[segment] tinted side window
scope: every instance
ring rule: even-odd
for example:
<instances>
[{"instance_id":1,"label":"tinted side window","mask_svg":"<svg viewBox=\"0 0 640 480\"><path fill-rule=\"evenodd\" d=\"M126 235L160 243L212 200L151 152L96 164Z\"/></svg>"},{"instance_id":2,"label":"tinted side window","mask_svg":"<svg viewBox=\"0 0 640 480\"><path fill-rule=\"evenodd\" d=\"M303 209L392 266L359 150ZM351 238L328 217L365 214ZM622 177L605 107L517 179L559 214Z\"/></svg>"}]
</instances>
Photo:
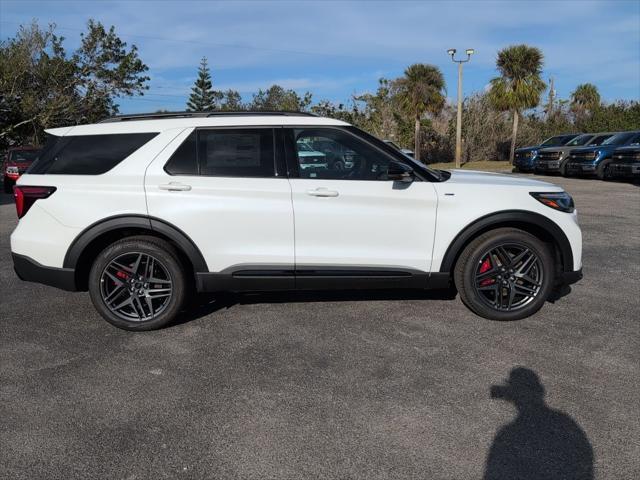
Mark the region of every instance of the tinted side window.
<instances>
[{"instance_id":1,"label":"tinted side window","mask_svg":"<svg viewBox=\"0 0 640 480\"><path fill-rule=\"evenodd\" d=\"M198 130L198 155L201 175L233 177L275 177L274 146L273 129L221 129L219 130Z\"/></svg>"},{"instance_id":2,"label":"tinted side window","mask_svg":"<svg viewBox=\"0 0 640 480\"><path fill-rule=\"evenodd\" d=\"M63 141L58 141L54 148L43 153L29 173L42 174L95 175L105 173L114 167L157 135L157 133L140 133L138 134L121 134L77 136L63 137Z\"/></svg>"},{"instance_id":3,"label":"tinted side window","mask_svg":"<svg viewBox=\"0 0 640 480\"><path fill-rule=\"evenodd\" d=\"M598 136L592 140L593 141L588 144L591 146L597 146L601 145L604 141L611 137L611 135L600 135L602 136Z\"/></svg>"},{"instance_id":4,"label":"tinted side window","mask_svg":"<svg viewBox=\"0 0 640 480\"><path fill-rule=\"evenodd\" d=\"M197 154L197 132L194 130L173 154L165 166L165 171L171 175L198 175Z\"/></svg>"},{"instance_id":5,"label":"tinted side window","mask_svg":"<svg viewBox=\"0 0 640 480\"><path fill-rule=\"evenodd\" d=\"M362 140L342 130L326 128L294 129L295 144L297 155L299 178L335 179L340 180L387 180L387 174L390 158Z\"/></svg>"}]
</instances>

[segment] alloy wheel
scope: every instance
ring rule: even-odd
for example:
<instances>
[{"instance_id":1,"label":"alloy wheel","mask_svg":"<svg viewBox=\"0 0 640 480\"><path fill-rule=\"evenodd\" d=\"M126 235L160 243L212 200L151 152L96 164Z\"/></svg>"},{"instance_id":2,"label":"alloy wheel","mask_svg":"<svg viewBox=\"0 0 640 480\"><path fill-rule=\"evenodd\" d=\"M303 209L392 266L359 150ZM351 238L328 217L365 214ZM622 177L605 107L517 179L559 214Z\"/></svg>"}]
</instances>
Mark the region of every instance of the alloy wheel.
<instances>
[{"instance_id":1,"label":"alloy wheel","mask_svg":"<svg viewBox=\"0 0 640 480\"><path fill-rule=\"evenodd\" d=\"M138 252L131 252L119 256L109 262L102 272L100 280L100 291L103 302L111 312L123 319L130 321L145 321L153 319L163 312L170 302L173 292L173 281L167 268L160 260L149 254Z\"/></svg>"},{"instance_id":2,"label":"alloy wheel","mask_svg":"<svg viewBox=\"0 0 640 480\"><path fill-rule=\"evenodd\" d=\"M534 300L540 291L543 284L544 274L541 260L535 252L525 245L514 243L509 243L495 246L481 256L475 271L474 285L477 293L484 303L496 310L503 311L512 311L521 309Z\"/></svg>"}]
</instances>

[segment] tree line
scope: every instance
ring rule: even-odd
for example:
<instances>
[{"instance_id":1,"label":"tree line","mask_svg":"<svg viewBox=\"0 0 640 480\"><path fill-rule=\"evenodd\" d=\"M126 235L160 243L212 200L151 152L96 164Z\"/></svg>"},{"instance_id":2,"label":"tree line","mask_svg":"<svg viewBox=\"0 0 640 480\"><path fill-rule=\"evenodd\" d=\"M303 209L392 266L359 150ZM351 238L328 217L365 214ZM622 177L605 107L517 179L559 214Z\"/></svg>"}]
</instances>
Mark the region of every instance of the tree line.
<instances>
[{"instance_id":1,"label":"tree line","mask_svg":"<svg viewBox=\"0 0 640 480\"><path fill-rule=\"evenodd\" d=\"M64 48L64 38L56 35L54 24L43 30L36 22L20 28L14 37L0 42L0 149L15 144L40 144L45 128L96 121L119 112L118 98L144 95L149 83L148 68L140 59L135 45L129 46L118 37L113 26L107 29L99 22L89 20L79 48L68 54ZM596 85L579 84L568 99L559 99L543 80L543 53L537 48L525 45L513 45L498 51L496 63L497 76L491 80L488 91L475 93L463 100L463 162L512 158L514 149L519 145L537 143L547 136L571 132L640 129L640 103L636 101L602 102ZM452 160L455 144L455 107L446 103L446 85L441 70L433 65L417 63L406 68L402 76L394 79L380 78L375 92L356 95L341 103L324 100L315 101L311 92L301 94L276 84L258 91L246 102L237 90L216 90L206 58L201 59L196 79L186 103L186 109L193 111L303 111L344 120L383 138L392 140L406 148L413 148L416 158L426 163ZM547 100L542 99L545 91L549 91Z\"/></svg>"}]
</instances>

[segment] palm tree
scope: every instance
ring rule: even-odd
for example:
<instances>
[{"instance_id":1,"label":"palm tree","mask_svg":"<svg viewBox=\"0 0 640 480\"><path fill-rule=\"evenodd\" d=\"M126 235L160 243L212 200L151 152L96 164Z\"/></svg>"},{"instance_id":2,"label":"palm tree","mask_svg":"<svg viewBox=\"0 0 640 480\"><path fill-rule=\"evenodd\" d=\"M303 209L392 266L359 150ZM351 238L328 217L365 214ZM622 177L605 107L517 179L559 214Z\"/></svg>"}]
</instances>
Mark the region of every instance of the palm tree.
<instances>
[{"instance_id":1,"label":"palm tree","mask_svg":"<svg viewBox=\"0 0 640 480\"><path fill-rule=\"evenodd\" d=\"M584 117L586 112L591 112L601 105L601 98L596 86L590 83L579 84L571 95L571 107L578 120Z\"/></svg>"},{"instance_id":2,"label":"palm tree","mask_svg":"<svg viewBox=\"0 0 640 480\"><path fill-rule=\"evenodd\" d=\"M444 106L446 92L443 74L437 66L424 64L413 64L406 69L403 76L396 81L399 99L403 108L413 116L415 124L415 133L414 154L416 160L420 161L420 139L421 119L425 113L439 114Z\"/></svg>"},{"instance_id":3,"label":"palm tree","mask_svg":"<svg viewBox=\"0 0 640 480\"><path fill-rule=\"evenodd\" d=\"M543 59L543 55L540 49L522 44L508 47L498 52L496 63L497 69L501 76L491 80L490 85L489 98L494 107L501 111L511 111L513 115L513 126L510 153L510 161L513 165L517 133L520 113L524 110L538 106L541 95L547 87L541 78Z\"/></svg>"}]
</instances>

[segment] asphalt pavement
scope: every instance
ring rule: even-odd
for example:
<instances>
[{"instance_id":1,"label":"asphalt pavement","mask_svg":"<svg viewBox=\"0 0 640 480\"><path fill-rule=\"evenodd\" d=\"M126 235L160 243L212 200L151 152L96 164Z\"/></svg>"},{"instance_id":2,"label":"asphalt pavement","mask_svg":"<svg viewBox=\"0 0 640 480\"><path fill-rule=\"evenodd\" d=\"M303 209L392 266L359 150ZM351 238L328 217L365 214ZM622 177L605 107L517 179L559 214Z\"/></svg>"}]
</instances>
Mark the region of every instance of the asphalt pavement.
<instances>
[{"instance_id":1,"label":"asphalt pavement","mask_svg":"<svg viewBox=\"0 0 640 480\"><path fill-rule=\"evenodd\" d=\"M459 301L442 293L380 292L227 296L209 299L175 325L157 332L131 333L113 328L96 314L86 293L70 293L18 280L11 267L9 237L17 219L8 195L0 199L0 477L14 479L161 479L165 478L210 479L390 479L570 478L640 479L640 299L640 186L592 180L553 178L575 197L584 237L584 279L563 296L531 318L505 324L473 316Z\"/></svg>"}]
</instances>

